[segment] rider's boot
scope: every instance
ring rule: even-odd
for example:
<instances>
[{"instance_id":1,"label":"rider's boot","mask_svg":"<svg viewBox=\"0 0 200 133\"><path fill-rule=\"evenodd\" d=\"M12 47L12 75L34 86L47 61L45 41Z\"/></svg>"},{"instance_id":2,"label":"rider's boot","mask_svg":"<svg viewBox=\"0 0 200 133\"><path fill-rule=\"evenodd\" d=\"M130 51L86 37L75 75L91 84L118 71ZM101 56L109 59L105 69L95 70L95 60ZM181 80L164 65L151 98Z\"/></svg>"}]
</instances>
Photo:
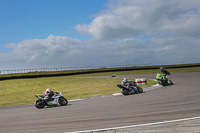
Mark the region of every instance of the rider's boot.
<instances>
[{"instance_id":1,"label":"rider's boot","mask_svg":"<svg viewBox=\"0 0 200 133\"><path fill-rule=\"evenodd\" d=\"M55 99L53 100L58 104L59 103L57 98Z\"/></svg>"},{"instance_id":2,"label":"rider's boot","mask_svg":"<svg viewBox=\"0 0 200 133\"><path fill-rule=\"evenodd\" d=\"M58 104L58 102L56 98L50 102L54 103L52 104Z\"/></svg>"},{"instance_id":3,"label":"rider's boot","mask_svg":"<svg viewBox=\"0 0 200 133\"><path fill-rule=\"evenodd\" d=\"M135 93L139 93L138 89L135 87L133 87Z\"/></svg>"},{"instance_id":4,"label":"rider's boot","mask_svg":"<svg viewBox=\"0 0 200 133\"><path fill-rule=\"evenodd\" d=\"M129 93L130 94L134 94L135 92L133 88Z\"/></svg>"}]
</instances>

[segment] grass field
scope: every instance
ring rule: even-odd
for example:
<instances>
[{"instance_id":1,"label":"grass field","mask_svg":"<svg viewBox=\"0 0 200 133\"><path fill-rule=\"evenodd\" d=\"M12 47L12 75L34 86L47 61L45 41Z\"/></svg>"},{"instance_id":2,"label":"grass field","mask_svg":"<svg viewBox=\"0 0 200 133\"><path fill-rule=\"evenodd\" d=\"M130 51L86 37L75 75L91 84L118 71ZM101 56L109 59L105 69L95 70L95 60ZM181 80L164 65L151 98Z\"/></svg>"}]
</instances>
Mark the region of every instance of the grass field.
<instances>
[{"instance_id":1,"label":"grass field","mask_svg":"<svg viewBox=\"0 0 200 133\"><path fill-rule=\"evenodd\" d=\"M54 91L59 91L63 93L68 100L73 99L89 97L98 96L107 94L111 94L120 92L119 88L115 86L120 83L122 79L114 78L104 78L106 79L98 78L80 78L83 77L106 76L110 76L114 74L121 75L125 75L144 74L157 73L161 70L157 70L153 69L155 70L138 70L128 71L108 72L100 73L84 74L67 76L51 77L38 78L20 79L4 80L0 81L0 106L7 106L20 105L33 104L36 99L35 94L41 94L46 88L50 88ZM200 71L200 67L193 67L189 68L182 68L168 69L171 73L182 72L193 72ZM148 80L148 85L142 86L140 86L144 88L148 86L151 86L157 83L157 82L150 80Z\"/></svg>"}]
</instances>

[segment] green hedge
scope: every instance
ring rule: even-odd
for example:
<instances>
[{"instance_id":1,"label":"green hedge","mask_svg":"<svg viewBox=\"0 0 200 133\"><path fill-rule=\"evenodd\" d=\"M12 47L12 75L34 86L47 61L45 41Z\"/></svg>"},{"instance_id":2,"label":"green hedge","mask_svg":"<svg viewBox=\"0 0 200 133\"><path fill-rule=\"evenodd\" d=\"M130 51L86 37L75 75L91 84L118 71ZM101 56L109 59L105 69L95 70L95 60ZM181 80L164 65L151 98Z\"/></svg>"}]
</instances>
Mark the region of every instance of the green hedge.
<instances>
[{"instance_id":1,"label":"green hedge","mask_svg":"<svg viewBox=\"0 0 200 133\"><path fill-rule=\"evenodd\" d=\"M49 77L60 76L75 75L82 74L97 73L106 72L123 71L138 70L142 70L159 69L160 67L171 68L182 68L195 67L199 67L200 65L200 63L197 63L193 64L188 64L170 65L148 66L140 66L130 67L112 68L104 68L96 69L78 70L72 70L64 71L44 72L32 72L26 73L10 74L0 75L0 80L18 79L27 78L32 78Z\"/></svg>"}]
</instances>

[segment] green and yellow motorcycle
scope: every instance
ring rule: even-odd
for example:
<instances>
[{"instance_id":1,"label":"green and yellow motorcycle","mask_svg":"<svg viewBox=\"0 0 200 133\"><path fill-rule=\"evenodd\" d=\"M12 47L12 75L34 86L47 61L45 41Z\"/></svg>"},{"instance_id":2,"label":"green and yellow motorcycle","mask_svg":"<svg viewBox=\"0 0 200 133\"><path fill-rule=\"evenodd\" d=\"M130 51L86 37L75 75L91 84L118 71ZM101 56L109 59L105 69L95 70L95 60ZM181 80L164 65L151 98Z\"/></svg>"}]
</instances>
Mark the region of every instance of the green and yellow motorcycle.
<instances>
[{"instance_id":1,"label":"green and yellow motorcycle","mask_svg":"<svg viewBox=\"0 0 200 133\"><path fill-rule=\"evenodd\" d=\"M168 78L166 74L159 74L159 73L156 75L156 79L158 83L164 86L173 85L173 82L170 80Z\"/></svg>"}]
</instances>

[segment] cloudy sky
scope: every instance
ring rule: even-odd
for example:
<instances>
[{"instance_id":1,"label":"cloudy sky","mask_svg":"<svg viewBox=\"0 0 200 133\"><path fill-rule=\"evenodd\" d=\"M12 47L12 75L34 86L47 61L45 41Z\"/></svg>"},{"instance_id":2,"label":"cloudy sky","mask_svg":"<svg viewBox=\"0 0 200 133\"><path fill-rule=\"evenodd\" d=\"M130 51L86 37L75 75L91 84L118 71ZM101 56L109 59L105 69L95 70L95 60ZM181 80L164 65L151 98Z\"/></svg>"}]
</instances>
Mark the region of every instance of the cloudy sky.
<instances>
[{"instance_id":1,"label":"cloudy sky","mask_svg":"<svg viewBox=\"0 0 200 133\"><path fill-rule=\"evenodd\" d=\"M0 0L0 70L11 69L40 68L79 66L102 66L115 65L138 64L161 64L184 63L200 62L200 0L58 0Z\"/></svg>"}]
</instances>

